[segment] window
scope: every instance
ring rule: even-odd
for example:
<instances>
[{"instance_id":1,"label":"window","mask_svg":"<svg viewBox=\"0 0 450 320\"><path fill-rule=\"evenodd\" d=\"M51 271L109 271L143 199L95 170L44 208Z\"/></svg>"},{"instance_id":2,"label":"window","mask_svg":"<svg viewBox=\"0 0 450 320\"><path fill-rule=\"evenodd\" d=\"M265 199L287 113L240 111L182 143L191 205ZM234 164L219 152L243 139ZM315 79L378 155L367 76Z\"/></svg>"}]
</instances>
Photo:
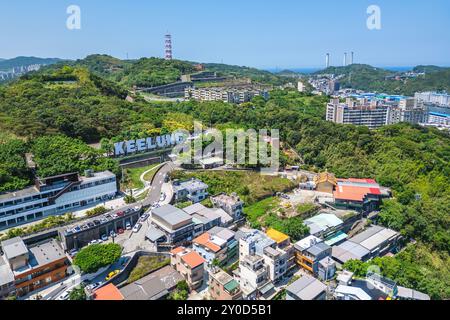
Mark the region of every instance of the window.
<instances>
[{"instance_id":1,"label":"window","mask_svg":"<svg viewBox=\"0 0 450 320\"><path fill-rule=\"evenodd\" d=\"M11 219L9 220L8 221L8 225L12 225L16 224L16 220L15 219Z\"/></svg>"},{"instance_id":2,"label":"window","mask_svg":"<svg viewBox=\"0 0 450 320\"><path fill-rule=\"evenodd\" d=\"M41 212L39 212L35 214L36 218L43 217L43 213Z\"/></svg>"}]
</instances>

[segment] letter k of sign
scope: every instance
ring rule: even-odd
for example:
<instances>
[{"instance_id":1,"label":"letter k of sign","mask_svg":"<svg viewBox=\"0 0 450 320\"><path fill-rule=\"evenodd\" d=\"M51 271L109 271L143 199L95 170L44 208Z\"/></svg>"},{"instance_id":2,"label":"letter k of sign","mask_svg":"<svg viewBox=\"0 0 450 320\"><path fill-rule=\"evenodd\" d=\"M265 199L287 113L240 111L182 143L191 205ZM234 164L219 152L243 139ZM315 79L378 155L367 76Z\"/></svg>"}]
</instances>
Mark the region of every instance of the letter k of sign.
<instances>
[{"instance_id":1,"label":"letter k of sign","mask_svg":"<svg viewBox=\"0 0 450 320\"><path fill-rule=\"evenodd\" d=\"M122 142L117 142L119 143L115 143L114 146L115 151L115 155L118 156L125 154L124 147L124 143Z\"/></svg>"}]
</instances>

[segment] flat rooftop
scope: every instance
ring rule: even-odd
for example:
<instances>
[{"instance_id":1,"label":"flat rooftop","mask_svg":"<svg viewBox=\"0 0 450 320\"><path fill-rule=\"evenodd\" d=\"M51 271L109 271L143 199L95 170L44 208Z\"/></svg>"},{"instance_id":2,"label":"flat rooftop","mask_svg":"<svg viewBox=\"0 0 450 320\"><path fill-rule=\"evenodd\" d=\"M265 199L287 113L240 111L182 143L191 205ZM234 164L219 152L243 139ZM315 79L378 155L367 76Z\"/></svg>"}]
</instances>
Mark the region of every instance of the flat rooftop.
<instances>
[{"instance_id":1,"label":"flat rooftop","mask_svg":"<svg viewBox=\"0 0 450 320\"><path fill-rule=\"evenodd\" d=\"M1 246L6 258L11 259L24 255L28 253L28 249L23 241L20 237L14 237L16 238L9 239L1 242Z\"/></svg>"},{"instance_id":2,"label":"flat rooftop","mask_svg":"<svg viewBox=\"0 0 450 320\"><path fill-rule=\"evenodd\" d=\"M1 255L0 257L0 287L6 284L8 284L14 282L15 280L14 274L11 269L9 265Z\"/></svg>"},{"instance_id":3,"label":"flat rooftop","mask_svg":"<svg viewBox=\"0 0 450 320\"><path fill-rule=\"evenodd\" d=\"M293 283L285 289L290 292L302 300L313 300L322 293L326 290L327 286L315 278L305 274L302 278Z\"/></svg>"},{"instance_id":4,"label":"flat rooftop","mask_svg":"<svg viewBox=\"0 0 450 320\"><path fill-rule=\"evenodd\" d=\"M141 279L134 282L120 289L120 291L125 300L157 300L162 298L170 292L179 282L185 280L172 266L167 266L154 272Z\"/></svg>"},{"instance_id":5,"label":"flat rooftop","mask_svg":"<svg viewBox=\"0 0 450 320\"><path fill-rule=\"evenodd\" d=\"M182 181L175 183L172 184L175 192L186 189L190 192L194 192L200 190L208 189L208 185L201 181L201 180L196 179L192 179L190 180Z\"/></svg>"},{"instance_id":6,"label":"flat rooftop","mask_svg":"<svg viewBox=\"0 0 450 320\"><path fill-rule=\"evenodd\" d=\"M50 240L50 241L34 246L29 249L39 267L59 260L65 258L65 255L63 250L54 239Z\"/></svg>"},{"instance_id":7,"label":"flat rooftop","mask_svg":"<svg viewBox=\"0 0 450 320\"><path fill-rule=\"evenodd\" d=\"M168 224L172 226L178 225L179 224L192 222L192 217L184 211L171 205L165 205L158 208L152 210L152 216L155 216L164 221Z\"/></svg>"}]
</instances>

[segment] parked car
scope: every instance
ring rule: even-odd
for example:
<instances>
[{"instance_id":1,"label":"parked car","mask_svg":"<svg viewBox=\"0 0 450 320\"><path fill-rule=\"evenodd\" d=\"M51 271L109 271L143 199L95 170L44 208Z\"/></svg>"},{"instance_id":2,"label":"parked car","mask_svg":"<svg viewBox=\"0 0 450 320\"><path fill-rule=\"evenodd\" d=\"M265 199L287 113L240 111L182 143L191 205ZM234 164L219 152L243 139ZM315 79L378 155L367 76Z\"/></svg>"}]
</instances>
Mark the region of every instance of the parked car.
<instances>
[{"instance_id":1,"label":"parked car","mask_svg":"<svg viewBox=\"0 0 450 320\"><path fill-rule=\"evenodd\" d=\"M144 222L149 218L149 214L144 214L144 216L143 214L139 220L140 222Z\"/></svg>"},{"instance_id":2,"label":"parked car","mask_svg":"<svg viewBox=\"0 0 450 320\"><path fill-rule=\"evenodd\" d=\"M164 201L166 198L166 197L165 193L161 193L160 200L160 201Z\"/></svg>"},{"instance_id":3,"label":"parked car","mask_svg":"<svg viewBox=\"0 0 450 320\"><path fill-rule=\"evenodd\" d=\"M90 228L86 225L84 225L80 228L83 230L87 230Z\"/></svg>"},{"instance_id":4,"label":"parked car","mask_svg":"<svg viewBox=\"0 0 450 320\"><path fill-rule=\"evenodd\" d=\"M90 291L94 290L102 284L101 282L97 282L92 284L91 284L87 286L86 285L86 289Z\"/></svg>"},{"instance_id":5,"label":"parked car","mask_svg":"<svg viewBox=\"0 0 450 320\"><path fill-rule=\"evenodd\" d=\"M101 218L100 221L103 225L104 224L108 222L108 219L104 218Z\"/></svg>"},{"instance_id":6,"label":"parked car","mask_svg":"<svg viewBox=\"0 0 450 320\"><path fill-rule=\"evenodd\" d=\"M99 244L98 240L91 240L93 241L89 242L89 245Z\"/></svg>"},{"instance_id":7,"label":"parked car","mask_svg":"<svg viewBox=\"0 0 450 320\"><path fill-rule=\"evenodd\" d=\"M70 296L70 293L71 292L67 291L65 292L60 296L56 299L59 300L68 300Z\"/></svg>"},{"instance_id":8,"label":"parked car","mask_svg":"<svg viewBox=\"0 0 450 320\"><path fill-rule=\"evenodd\" d=\"M108 241L108 236L105 234L101 236L101 239L104 241Z\"/></svg>"},{"instance_id":9,"label":"parked car","mask_svg":"<svg viewBox=\"0 0 450 320\"><path fill-rule=\"evenodd\" d=\"M117 230L118 235L119 234L120 235L124 233L124 229L120 228Z\"/></svg>"},{"instance_id":10,"label":"parked car","mask_svg":"<svg viewBox=\"0 0 450 320\"><path fill-rule=\"evenodd\" d=\"M111 231L110 234L111 237L114 238L118 235L113 231Z\"/></svg>"},{"instance_id":11,"label":"parked car","mask_svg":"<svg viewBox=\"0 0 450 320\"><path fill-rule=\"evenodd\" d=\"M97 226L101 224L102 223L98 220L94 220L93 223Z\"/></svg>"},{"instance_id":12,"label":"parked car","mask_svg":"<svg viewBox=\"0 0 450 320\"><path fill-rule=\"evenodd\" d=\"M129 223L127 223L126 226L126 230L131 230L132 228L131 224Z\"/></svg>"},{"instance_id":13,"label":"parked car","mask_svg":"<svg viewBox=\"0 0 450 320\"><path fill-rule=\"evenodd\" d=\"M112 219L117 219L119 216L115 213L111 215L112 217Z\"/></svg>"},{"instance_id":14,"label":"parked car","mask_svg":"<svg viewBox=\"0 0 450 320\"><path fill-rule=\"evenodd\" d=\"M138 233L140 230L142 226L142 224L138 223L134 226L133 231L134 233Z\"/></svg>"},{"instance_id":15,"label":"parked car","mask_svg":"<svg viewBox=\"0 0 450 320\"><path fill-rule=\"evenodd\" d=\"M120 270L116 270L114 271L109 273L107 277L106 276L105 281L109 281L110 280L116 276L120 273Z\"/></svg>"},{"instance_id":16,"label":"parked car","mask_svg":"<svg viewBox=\"0 0 450 320\"><path fill-rule=\"evenodd\" d=\"M81 228L78 226L73 229L73 233L77 233L81 231Z\"/></svg>"},{"instance_id":17,"label":"parked car","mask_svg":"<svg viewBox=\"0 0 450 320\"><path fill-rule=\"evenodd\" d=\"M87 227L91 228L95 227L95 224L92 222L90 222L86 224L89 226Z\"/></svg>"},{"instance_id":18,"label":"parked car","mask_svg":"<svg viewBox=\"0 0 450 320\"><path fill-rule=\"evenodd\" d=\"M72 259L73 258L74 258L78 252L78 250L74 249L70 250L68 253Z\"/></svg>"}]
</instances>

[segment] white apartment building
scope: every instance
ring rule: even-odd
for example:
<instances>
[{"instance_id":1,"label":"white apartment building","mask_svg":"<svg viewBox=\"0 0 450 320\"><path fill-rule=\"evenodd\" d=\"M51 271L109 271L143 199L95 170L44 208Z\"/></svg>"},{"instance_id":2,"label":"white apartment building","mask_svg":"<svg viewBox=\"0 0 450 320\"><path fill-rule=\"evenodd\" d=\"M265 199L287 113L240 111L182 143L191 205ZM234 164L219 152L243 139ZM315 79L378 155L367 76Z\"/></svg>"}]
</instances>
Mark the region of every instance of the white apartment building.
<instances>
[{"instance_id":1,"label":"white apartment building","mask_svg":"<svg viewBox=\"0 0 450 320\"><path fill-rule=\"evenodd\" d=\"M403 122L414 124L426 123L428 117L427 115L428 111L426 105L415 98L406 98L401 100L400 101L398 107L394 107L390 109L389 115L388 124L394 124L398 123Z\"/></svg>"},{"instance_id":2,"label":"white apartment building","mask_svg":"<svg viewBox=\"0 0 450 320\"><path fill-rule=\"evenodd\" d=\"M422 93L417 93L415 94L415 98L422 102L436 104L436 105L445 106L450 106L450 95L445 93L427 92L420 92Z\"/></svg>"},{"instance_id":3,"label":"white apartment building","mask_svg":"<svg viewBox=\"0 0 450 320\"><path fill-rule=\"evenodd\" d=\"M34 186L21 190L8 193L0 194L0 230L9 228L34 221L39 220L52 215L58 215L70 212L82 210L83 208L115 197L117 192L117 187L116 176L112 173L108 171L94 173L88 170L83 178L77 173L66 174L58 176L41 179L36 179Z\"/></svg>"},{"instance_id":4,"label":"white apartment building","mask_svg":"<svg viewBox=\"0 0 450 320\"><path fill-rule=\"evenodd\" d=\"M268 270L268 276L270 281L275 282L280 281L285 275L288 269L289 254L285 251L277 247L277 243L262 232L258 230L252 230L252 231L239 240L239 245L240 261L243 261L250 256L256 256L261 258Z\"/></svg>"},{"instance_id":5,"label":"white apartment building","mask_svg":"<svg viewBox=\"0 0 450 320\"><path fill-rule=\"evenodd\" d=\"M185 88L185 99L192 99L200 101L222 101L228 103L234 103L238 104L248 102L252 100L255 96L261 96L265 99L269 99L269 94L266 90L262 90L253 88L226 88L214 87L210 88Z\"/></svg>"},{"instance_id":6,"label":"white apartment building","mask_svg":"<svg viewBox=\"0 0 450 320\"><path fill-rule=\"evenodd\" d=\"M327 106L326 120L332 122L340 124L351 124L361 126L366 126L370 129L376 129L387 124L388 124L389 116L391 110L391 106L383 104L377 101L371 101L370 103L364 99L361 99L358 103L351 98L347 98L346 103L340 103L338 98L334 98Z\"/></svg>"}]
</instances>

